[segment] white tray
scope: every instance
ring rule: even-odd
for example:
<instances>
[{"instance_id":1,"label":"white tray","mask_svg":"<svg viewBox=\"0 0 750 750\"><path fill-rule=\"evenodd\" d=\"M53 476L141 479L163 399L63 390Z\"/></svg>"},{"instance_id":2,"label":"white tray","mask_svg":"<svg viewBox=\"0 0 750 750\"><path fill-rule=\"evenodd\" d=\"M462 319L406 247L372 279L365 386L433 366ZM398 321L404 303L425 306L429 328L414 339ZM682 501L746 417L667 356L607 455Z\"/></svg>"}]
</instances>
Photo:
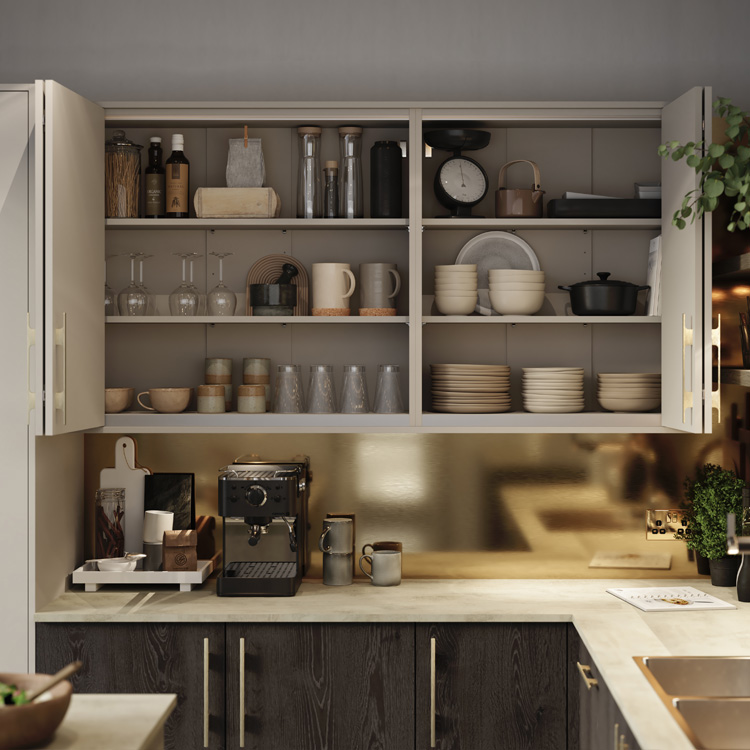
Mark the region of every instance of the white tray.
<instances>
[{"instance_id":1,"label":"white tray","mask_svg":"<svg viewBox=\"0 0 750 750\"><path fill-rule=\"evenodd\" d=\"M734 605L719 599L711 595L688 586L677 586L673 587L641 588L615 588L607 589L607 592L646 612L681 611L692 611L712 609L737 609ZM670 599L689 603L672 603Z\"/></svg>"},{"instance_id":2,"label":"white tray","mask_svg":"<svg viewBox=\"0 0 750 750\"><path fill-rule=\"evenodd\" d=\"M85 592L96 592L102 585L109 584L143 585L168 584L179 584L179 591L190 591L194 586L202 584L214 570L213 560L198 560L198 567L197 571L176 572L172 571L148 571L138 570L127 572L106 572L95 569L93 563L86 563L72 572L72 580L74 584L85 584Z\"/></svg>"}]
</instances>

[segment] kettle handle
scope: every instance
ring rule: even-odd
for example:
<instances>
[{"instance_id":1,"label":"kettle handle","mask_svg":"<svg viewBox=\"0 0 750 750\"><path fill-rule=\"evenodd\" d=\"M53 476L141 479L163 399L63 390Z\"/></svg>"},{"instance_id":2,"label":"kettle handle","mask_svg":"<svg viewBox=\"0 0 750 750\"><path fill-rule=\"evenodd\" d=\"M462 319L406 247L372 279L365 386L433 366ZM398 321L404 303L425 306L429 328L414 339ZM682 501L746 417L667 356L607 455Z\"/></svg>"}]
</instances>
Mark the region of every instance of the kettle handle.
<instances>
[{"instance_id":1,"label":"kettle handle","mask_svg":"<svg viewBox=\"0 0 750 750\"><path fill-rule=\"evenodd\" d=\"M523 159L519 159L508 162L501 167L498 178L498 190L505 188L505 172L509 166L519 163L524 163L529 164L533 168L534 178L533 190L541 190L540 183L541 182L540 171L537 164L532 161Z\"/></svg>"}]
</instances>

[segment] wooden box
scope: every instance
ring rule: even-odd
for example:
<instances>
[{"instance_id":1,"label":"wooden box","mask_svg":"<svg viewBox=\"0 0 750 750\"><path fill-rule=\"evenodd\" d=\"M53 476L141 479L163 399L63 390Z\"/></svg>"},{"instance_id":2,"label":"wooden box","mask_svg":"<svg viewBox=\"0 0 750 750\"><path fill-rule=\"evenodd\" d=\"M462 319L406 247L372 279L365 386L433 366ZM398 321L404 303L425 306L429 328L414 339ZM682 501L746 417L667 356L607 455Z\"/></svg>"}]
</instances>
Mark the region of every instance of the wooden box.
<instances>
[{"instance_id":1,"label":"wooden box","mask_svg":"<svg viewBox=\"0 0 750 750\"><path fill-rule=\"evenodd\" d=\"M179 531L165 531L163 539L163 570L168 571L197 571L197 542L198 536L196 530L181 530Z\"/></svg>"}]
</instances>

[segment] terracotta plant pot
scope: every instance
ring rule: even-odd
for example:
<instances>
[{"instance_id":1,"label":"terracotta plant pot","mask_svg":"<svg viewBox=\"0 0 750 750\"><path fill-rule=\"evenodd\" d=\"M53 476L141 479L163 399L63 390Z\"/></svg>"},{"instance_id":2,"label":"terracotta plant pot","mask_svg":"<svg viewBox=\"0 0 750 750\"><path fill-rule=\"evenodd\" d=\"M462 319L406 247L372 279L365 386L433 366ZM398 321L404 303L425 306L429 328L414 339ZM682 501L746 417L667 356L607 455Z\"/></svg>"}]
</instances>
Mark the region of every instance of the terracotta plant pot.
<instances>
[{"instance_id":1,"label":"terracotta plant pot","mask_svg":"<svg viewBox=\"0 0 750 750\"><path fill-rule=\"evenodd\" d=\"M740 557L736 555L731 556L725 555L724 557L709 561L710 567L711 582L713 586L730 587L735 586L740 561Z\"/></svg>"}]
</instances>

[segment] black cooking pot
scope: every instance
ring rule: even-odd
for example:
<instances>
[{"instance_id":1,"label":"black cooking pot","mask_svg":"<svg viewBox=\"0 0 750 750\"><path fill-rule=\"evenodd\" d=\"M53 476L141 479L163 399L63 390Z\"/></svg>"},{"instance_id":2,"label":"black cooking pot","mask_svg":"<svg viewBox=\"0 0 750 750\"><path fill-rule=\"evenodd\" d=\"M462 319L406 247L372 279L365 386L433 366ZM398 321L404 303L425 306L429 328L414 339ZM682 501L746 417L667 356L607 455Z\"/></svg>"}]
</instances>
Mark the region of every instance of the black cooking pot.
<instances>
[{"instance_id":1,"label":"black cooking pot","mask_svg":"<svg viewBox=\"0 0 750 750\"><path fill-rule=\"evenodd\" d=\"M602 272L597 274L600 280L589 280L577 283L570 286L559 286L558 288L570 293L571 306L574 315L632 315L635 311L638 291L650 289L650 286L641 286L628 282L613 280L609 280L610 273Z\"/></svg>"}]
</instances>

